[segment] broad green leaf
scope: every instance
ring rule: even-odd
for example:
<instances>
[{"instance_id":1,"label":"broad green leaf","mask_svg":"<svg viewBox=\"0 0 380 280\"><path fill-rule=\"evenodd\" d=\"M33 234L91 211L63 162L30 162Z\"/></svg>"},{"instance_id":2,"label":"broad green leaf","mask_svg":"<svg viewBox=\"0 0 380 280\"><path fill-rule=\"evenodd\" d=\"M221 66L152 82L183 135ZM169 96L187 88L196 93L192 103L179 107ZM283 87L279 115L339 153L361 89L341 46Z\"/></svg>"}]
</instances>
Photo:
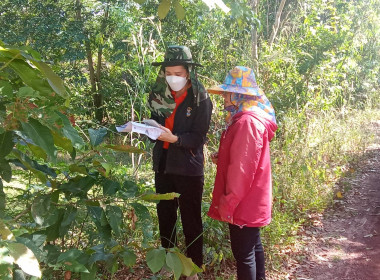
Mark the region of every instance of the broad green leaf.
<instances>
[{"instance_id":1,"label":"broad green leaf","mask_svg":"<svg viewBox=\"0 0 380 280\"><path fill-rule=\"evenodd\" d=\"M37 224L41 226L46 227L50 226L56 223L58 218L58 212L56 207L52 204L51 203L51 199L50 195L40 195L35 198L32 204L31 209L31 213L33 218Z\"/></svg>"},{"instance_id":2,"label":"broad green leaf","mask_svg":"<svg viewBox=\"0 0 380 280\"><path fill-rule=\"evenodd\" d=\"M45 76L48 80L49 84L55 92L64 98L68 98L69 96L64 86L62 79L55 73L52 70L46 63L42 62L33 61L33 64L39 68L39 69Z\"/></svg>"},{"instance_id":3,"label":"broad green leaf","mask_svg":"<svg viewBox=\"0 0 380 280\"><path fill-rule=\"evenodd\" d=\"M34 119L30 118L28 123L21 122L21 124L26 135L31 138L36 145L41 147L48 155L50 159L55 160L56 158L56 149L54 145L54 142L53 137L49 128L43 125L38 121Z\"/></svg>"},{"instance_id":4,"label":"broad green leaf","mask_svg":"<svg viewBox=\"0 0 380 280\"><path fill-rule=\"evenodd\" d=\"M90 142L93 147L97 146L103 142L104 138L107 134L107 129L105 128L101 128L96 130L89 128L91 129L88 129L89 134Z\"/></svg>"},{"instance_id":5,"label":"broad green leaf","mask_svg":"<svg viewBox=\"0 0 380 280\"><path fill-rule=\"evenodd\" d=\"M131 266L135 265L137 257L135 253L131 250L125 250L121 255L121 256L123 259L123 263L128 267L133 267Z\"/></svg>"},{"instance_id":6,"label":"broad green leaf","mask_svg":"<svg viewBox=\"0 0 380 280\"><path fill-rule=\"evenodd\" d=\"M182 263L178 256L174 253L172 252L168 252L166 255L166 264L174 273L174 278L178 280L181 275L182 271Z\"/></svg>"},{"instance_id":7,"label":"broad green leaf","mask_svg":"<svg viewBox=\"0 0 380 280\"><path fill-rule=\"evenodd\" d=\"M161 0L161 2L158 8L158 15L160 19L164 19L167 15L170 9L171 5L171 0Z\"/></svg>"},{"instance_id":8,"label":"broad green leaf","mask_svg":"<svg viewBox=\"0 0 380 280\"><path fill-rule=\"evenodd\" d=\"M44 256L45 256L40 247L42 244L37 243L32 240L28 238L22 237L16 237L17 242L23 244L29 248L34 254L38 260L39 261L43 261ZM46 239L46 235L41 235L44 236L44 242Z\"/></svg>"},{"instance_id":9,"label":"broad green leaf","mask_svg":"<svg viewBox=\"0 0 380 280\"><path fill-rule=\"evenodd\" d=\"M19 76L22 79L25 84L33 88L33 89L38 91L45 96L50 96L53 92L52 88L49 86L48 82L41 77L40 72L36 69L32 68L28 63L19 59L17 59L12 61L9 65Z\"/></svg>"},{"instance_id":10,"label":"broad green leaf","mask_svg":"<svg viewBox=\"0 0 380 280\"><path fill-rule=\"evenodd\" d=\"M171 192L173 193L159 194L147 194L142 196L141 198L146 201L151 201L168 200L172 200L179 197L181 195L178 193Z\"/></svg>"},{"instance_id":11,"label":"broad green leaf","mask_svg":"<svg viewBox=\"0 0 380 280\"><path fill-rule=\"evenodd\" d=\"M13 138L13 131L7 131L1 134L0 135L0 159L3 158L9 154L12 150L14 145Z\"/></svg>"},{"instance_id":12,"label":"broad green leaf","mask_svg":"<svg viewBox=\"0 0 380 280\"><path fill-rule=\"evenodd\" d=\"M186 276L190 276L192 273L194 269L194 264L191 259L187 257L181 253L177 252L175 252L175 253L180 260L182 264L182 274Z\"/></svg>"},{"instance_id":13,"label":"broad green leaf","mask_svg":"<svg viewBox=\"0 0 380 280\"><path fill-rule=\"evenodd\" d=\"M116 145L108 144L104 146L104 147L112 149L118 151L132 153L137 153L141 154L142 153L147 153L143 150L135 147L133 147L129 145Z\"/></svg>"},{"instance_id":14,"label":"broad green leaf","mask_svg":"<svg viewBox=\"0 0 380 280\"><path fill-rule=\"evenodd\" d=\"M4 221L0 220L0 240L12 240L12 241L16 240L13 234L9 229L3 222Z\"/></svg>"},{"instance_id":15,"label":"broad green leaf","mask_svg":"<svg viewBox=\"0 0 380 280\"><path fill-rule=\"evenodd\" d=\"M78 176L78 177L72 179L68 182L59 186L59 189L65 192L67 192L79 197L85 197L87 196L87 192L92 188L96 181L93 177L89 176L83 177Z\"/></svg>"},{"instance_id":16,"label":"broad green leaf","mask_svg":"<svg viewBox=\"0 0 380 280\"><path fill-rule=\"evenodd\" d=\"M104 213L104 211L101 207L93 206L87 206L90 216L93 220L95 224L97 227L98 233L103 240L108 241L112 238L111 232L111 227L108 222Z\"/></svg>"},{"instance_id":17,"label":"broad green leaf","mask_svg":"<svg viewBox=\"0 0 380 280\"><path fill-rule=\"evenodd\" d=\"M107 179L106 179L102 181L103 191L103 195L107 195L111 196L115 194L121 187L120 188L120 183L118 182Z\"/></svg>"},{"instance_id":18,"label":"broad green leaf","mask_svg":"<svg viewBox=\"0 0 380 280\"><path fill-rule=\"evenodd\" d=\"M47 155L45 151L40 147L32 144L31 143L27 143L27 144L29 148L32 152L35 157L42 159L46 161L47 157Z\"/></svg>"},{"instance_id":19,"label":"broad green leaf","mask_svg":"<svg viewBox=\"0 0 380 280\"><path fill-rule=\"evenodd\" d=\"M69 271L76 272L89 273L89 272L86 266L75 260L73 261L66 261L62 263L62 266L64 270Z\"/></svg>"},{"instance_id":20,"label":"broad green leaf","mask_svg":"<svg viewBox=\"0 0 380 280\"><path fill-rule=\"evenodd\" d=\"M155 273L156 273L164 266L166 258L166 252L164 248L160 248L158 249L153 249L148 252L146 256L146 261L148 266L154 274Z\"/></svg>"},{"instance_id":21,"label":"broad green leaf","mask_svg":"<svg viewBox=\"0 0 380 280\"><path fill-rule=\"evenodd\" d=\"M123 198L131 198L135 197L138 191L138 187L135 182L127 180L123 183L122 190L118 192L122 195Z\"/></svg>"},{"instance_id":22,"label":"broad green leaf","mask_svg":"<svg viewBox=\"0 0 380 280\"><path fill-rule=\"evenodd\" d=\"M26 278L24 277L26 277L23 271L19 269L15 269L14 272L13 279L16 280L26 280Z\"/></svg>"},{"instance_id":23,"label":"broad green leaf","mask_svg":"<svg viewBox=\"0 0 380 280\"><path fill-rule=\"evenodd\" d=\"M43 247L44 252L47 252L46 260L45 262L49 264L56 264L59 256L60 256L61 252L61 248L58 246L50 244L48 244Z\"/></svg>"},{"instance_id":24,"label":"broad green leaf","mask_svg":"<svg viewBox=\"0 0 380 280\"><path fill-rule=\"evenodd\" d=\"M62 131L63 135L67 138L70 139L74 147L80 149L85 144L82 138L78 133L76 129L72 126L70 121L67 117L67 116L57 111L56 112L56 113L60 118L61 119L64 126L63 125Z\"/></svg>"},{"instance_id":25,"label":"broad green leaf","mask_svg":"<svg viewBox=\"0 0 380 280\"><path fill-rule=\"evenodd\" d=\"M62 221L60 225L60 229L59 230L60 236L64 236L68 231L72 223L75 219L77 215L77 209L73 206L68 206L65 210L64 215Z\"/></svg>"},{"instance_id":26,"label":"broad green leaf","mask_svg":"<svg viewBox=\"0 0 380 280\"><path fill-rule=\"evenodd\" d=\"M23 244L19 243L8 243L7 246L10 252L10 255L14 258L14 262L25 272L30 275L38 277L41 277L41 270L40 270L38 261L34 255L32 251Z\"/></svg>"},{"instance_id":27,"label":"broad green leaf","mask_svg":"<svg viewBox=\"0 0 380 280\"><path fill-rule=\"evenodd\" d=\"M70 249L60 254L57 261L58 263L68 261L73 261L78 259L83 253L83 252L77 249Z\"/></svg>"},{"instance_id":28,"label":"broad green leaf","mask_svg":"<svg viewBox=\"0 0 380 280\"><path fill-rule=\"evenodd\" d=\"M93 247L89 250L88 250L87 254L92 254L87 263L91 265L98 261L106 261L106 262L112 259L114 255L105 253L104 246L104 244L100 244Z\"/></svg>"},{"instance_id":29,"label":"broad green leaf","mask_svg":"<svg viewBox=\"0 0 380 280\"><path fill-rule=\"evenodd\" d=\"M69 166L69 170L72 172L76 172L84 175L88 175L87 169L86 167L82 165L73 164Z\"/></svg>"},{"instance_id":30,"label":"broad green leaf","mask_svg":"<svg viewBox=\"0 0 380 280\"><path fill-rule=\"evenodd\" d=\"M13 93L12 87L10 83L6 81L2 80L0 80L0 96L7 96L11 97Z\"/></svg>"},{"instance_id":31,"label":"broad green leaf","mask_svg":"<svg viewBox=\"0 0 380 280\"><path fill-rule=\"evenodd\" d=\"M141 5L142 4L147 0L135 0L133 1Z\"/></svg>"},{"instance_id":32,"label":"broad green leaf","mask_svg":"<svg viewBox=\"0 0 380 280\"><path fill-rule=\"evenodd\" d=\"M106 205L106 215L109 223L112 229L117 236L121 236L119 235L121 234L120 227L123 222L123 214L121 209L117 206Z\"/></svg>"},{"instance_id":33,"label":"broad green leaf","mask_svg":"<svg viewBox=\"0 0 380 280\"><path fill-rule=\"evenodd\" d=\"M81 278L79 279L84 280L92 280L96 279L97 267L98 266L94 265L90 268L92 269L89 269L89 273L81 273Z\"/></svg>"},{"instance_id":34,"label":"broad green leaf","mask_svg":"<svg viewBox=\"0 0 380 280\"><path fill-rule=\"evenodd\" d=\"M10 182L12 177L12 170L10 165L8 161L4 159L0 159L0 175L6 182Z\"/></svg>"},{"instance_id":35,"label":"broad green leaf","mask_svg":"<svg viewBox=\"0 0 380 280\"><path fill-rule=\"evenodd\" d=\"M70 153L74 152L73 151L73 146L71 140L61 135L58 132L54 131L50 131L52 132L53 140L55 145L62 148Z\"/></svg>"},{"instance_id":36,"label":"broad green leaf","mask_svg":"<svg viewBox=\"0 0 380 280\"><path fill-rule=\"evenodd\" d=\"M112 166L111 164L105 162L101 162L102 167L106 170L105 173L106 174L102 174L103 176L108 177L110 173Z\"/></svg>"},{"instance_id":37,"label":"broad green leaf","mask_svg":"<svg viewBox=\"0 0 380 280\"><path fill-rule=\"evenodd\" d=\"M176 14L176 16L179 20L183 20L185 17L185 11L181 4L180 4L178 0L174 0L173 5L174 5L174 9Z\"/></svg>"},{"instance_id":38,"label":"broad green leaf","mask_svg":"<svg viewBox=\"0 0 380 280\"><path fill-rule=\"evenodd\" d=\"M19 97L36 97L36 98L40 97L40 96L37 91L36 92L33 88L29 87L21 87L18 92L17 95Z\"/></svg>"},{"instance_id":39,"label":"broad green leaf","mask_svg":"<svg viewBox=\"0 0 380 280\"><path fill-rule=\"evenodd\" d=\"M25 167L25 168L30 170L37 175L37 172L43 172L43 173L48 175L54 178L58 177L57 176L54 169L51 168L46 165L42 165L38 164L38 162L29 158L29 157L17 150L18 151L13 151L13 154L17 157L20 162L17 162L17 160L13 160L12 163L17 165L23 168ZM46 183L46 178L45 176L45 181L42 182Z\"/></svg>"}]
</instances>

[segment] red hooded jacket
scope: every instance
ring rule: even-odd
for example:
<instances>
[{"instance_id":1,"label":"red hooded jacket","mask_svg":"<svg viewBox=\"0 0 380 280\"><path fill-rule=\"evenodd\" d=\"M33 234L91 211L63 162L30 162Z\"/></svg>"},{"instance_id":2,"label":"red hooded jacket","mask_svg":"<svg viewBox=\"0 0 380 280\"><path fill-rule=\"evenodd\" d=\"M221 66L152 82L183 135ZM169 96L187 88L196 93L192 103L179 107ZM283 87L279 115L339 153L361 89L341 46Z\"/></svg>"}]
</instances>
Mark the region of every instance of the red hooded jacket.
<instances>
[{"instance_id":1,"label":"red hooded jacket","mask_svg":"<svg viewBox=\"0 0 380 280\"><path fill-rule=\"evenodd\" d=\"M271 169L269 143L273 137L278 125L269 120L259 116L253 112L245 111L234 115L228 128L223 133L221 137L218 155L217 170L214 187L212 202L208 214L211 218L240 226L255 227L261 227L269 224L271 220L272 192Z\"/></svg>"}]
</instances>

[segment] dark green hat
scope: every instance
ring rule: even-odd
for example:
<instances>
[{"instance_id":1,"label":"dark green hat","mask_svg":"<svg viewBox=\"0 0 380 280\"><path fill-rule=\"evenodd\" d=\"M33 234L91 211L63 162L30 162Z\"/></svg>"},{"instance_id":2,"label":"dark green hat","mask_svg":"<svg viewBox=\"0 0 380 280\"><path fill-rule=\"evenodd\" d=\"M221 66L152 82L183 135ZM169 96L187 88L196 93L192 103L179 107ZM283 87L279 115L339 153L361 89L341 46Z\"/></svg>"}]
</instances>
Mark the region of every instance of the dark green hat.
<instances>
[{"instance_id":1,"label":"dark green hat","mask_svg":"<svg viewBox=\"0 0 380 280\"><path fill-rule=\"evenodd\" d=\"M160 65L164 67L167 66L185 65L194 66L203 66L199 64L194 62L189 48L185 46L172 45L167 48L163 62L153 62L152 65L155 66L160 66Z\"/></svg>"}]
</instances>

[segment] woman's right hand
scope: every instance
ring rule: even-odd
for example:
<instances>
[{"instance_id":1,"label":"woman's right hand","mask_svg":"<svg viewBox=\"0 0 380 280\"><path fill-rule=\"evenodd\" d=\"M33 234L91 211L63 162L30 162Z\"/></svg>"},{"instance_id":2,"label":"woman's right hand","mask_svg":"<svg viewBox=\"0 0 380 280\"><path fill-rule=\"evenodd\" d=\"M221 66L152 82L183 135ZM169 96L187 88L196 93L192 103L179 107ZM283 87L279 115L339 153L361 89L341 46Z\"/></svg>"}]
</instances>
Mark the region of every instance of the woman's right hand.
<instances>
[{"instance_id":1,"label":"woman's right hand","mask_svg":"<svg viewBox=\"0 0 380 280\"><path fill-rule=\"evenodd\" d=\"M211 159L214 164L217 164L218 158L218 152L213 153L211 155Z\"/></svg>"}]
</instances>

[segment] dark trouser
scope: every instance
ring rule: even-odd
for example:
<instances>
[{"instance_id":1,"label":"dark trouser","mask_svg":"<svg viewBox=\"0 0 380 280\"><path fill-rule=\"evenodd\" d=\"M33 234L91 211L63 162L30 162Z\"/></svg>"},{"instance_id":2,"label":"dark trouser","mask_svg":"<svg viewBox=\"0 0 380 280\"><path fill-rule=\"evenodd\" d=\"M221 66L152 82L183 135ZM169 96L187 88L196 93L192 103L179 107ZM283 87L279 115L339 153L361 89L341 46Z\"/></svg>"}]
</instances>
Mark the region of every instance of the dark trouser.
<instances>
[{"instance_id":1,"label":"dark trouser","mask_svg":"<svg viewBox=\"0 0 380 280\"><path fill-rule=\"evenodd\" d=\"M241 228L235 225L229 224L231 244L232 251L237 263L237 275L239 280L256 280L265 279L265 268L264 251L261 243L260 234L260 228L249 227L245 227Z\"/></svg>"},{"instance_id":2,"label":"dark trouser","mask_svg":"<svg viewBox=\"0 0 380 280\"><path fill-rule=\"evenodd\" d=\"M186 253L196 265L201 266L203 262L203 256L202 252L203 246L203 229L201 215L201 206L204 178L203 176L185 176L166 174L160 172L156 172L155 176L156 192L160 194L174 192L181 194L179 198L174 200L162 200L157 205L157 210L162 247L167 248L176 246L176 233L177 211L179 205L186 246L187 248Z\"/></svg>"}]
</instances>

